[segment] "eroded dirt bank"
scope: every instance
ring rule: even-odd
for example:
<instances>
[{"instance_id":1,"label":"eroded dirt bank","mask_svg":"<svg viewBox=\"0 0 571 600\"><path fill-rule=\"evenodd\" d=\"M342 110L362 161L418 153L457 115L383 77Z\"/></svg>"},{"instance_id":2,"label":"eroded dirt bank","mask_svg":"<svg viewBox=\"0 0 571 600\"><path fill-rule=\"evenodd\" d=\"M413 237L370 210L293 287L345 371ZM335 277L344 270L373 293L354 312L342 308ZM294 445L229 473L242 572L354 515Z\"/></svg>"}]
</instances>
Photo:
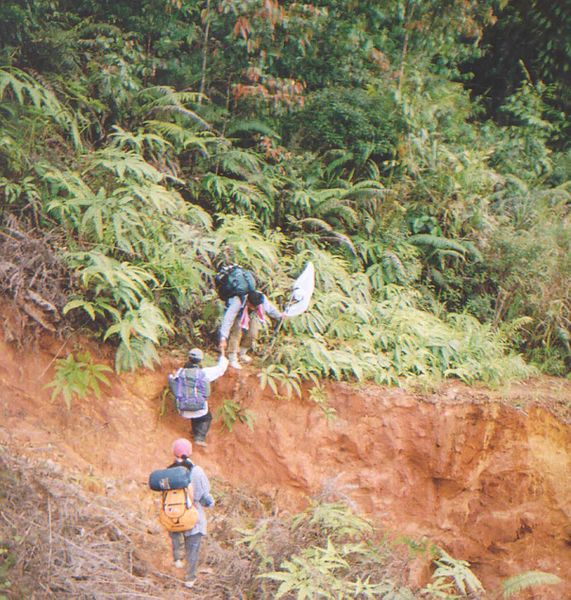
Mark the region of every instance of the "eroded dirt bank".
<instances>
[{"instance_id":1,"label":"eroded dirt bank","mask_svg":"<svg viewBox=\"0 0 571 600\"><path fill-rule=\"evenodd\" d=\"M337 410L337 419L328 425L320 409L308 399L279 400L260 388L255 371L230 374L214 385L213 412L226 397L239 401L256 416L254 431L239 423L230 434L215 422L206 451L197 449L195 459L211 474L252 491L271 495L281 511L302 508L308 496L328 487L347 497L382 527L440 543L456 557L469 560L486 585L493 587L499 578L532 569L553 572L568 581L552 597L571 596L571 481L571 430L569 424L529 400L544 402L551 393L554 404L570 402L571 383L553 380L511 389L509 396L522 404L519 409L496 400L491 393L448 384L438 395L420 396L397 390L336 384L328 387L329 404ZM142 494L141 510L153 511L152 501L145 501L147 474L168 462L171 439L187 432L187 426L169 406L163 416L160 411L166 374L177 362L176 357L166 357L160 370L115 378L101 400L76 402L69 413L60 398L53 401L44 386L52 377L54 355L61 350L61 342L46 339L36 352L21 352L4 342L0 342L0 441L29 454L41 454L72 469L112 480L127 480ZM70 341L63 354L74 348Z\"/></svg>"}]
</instances>

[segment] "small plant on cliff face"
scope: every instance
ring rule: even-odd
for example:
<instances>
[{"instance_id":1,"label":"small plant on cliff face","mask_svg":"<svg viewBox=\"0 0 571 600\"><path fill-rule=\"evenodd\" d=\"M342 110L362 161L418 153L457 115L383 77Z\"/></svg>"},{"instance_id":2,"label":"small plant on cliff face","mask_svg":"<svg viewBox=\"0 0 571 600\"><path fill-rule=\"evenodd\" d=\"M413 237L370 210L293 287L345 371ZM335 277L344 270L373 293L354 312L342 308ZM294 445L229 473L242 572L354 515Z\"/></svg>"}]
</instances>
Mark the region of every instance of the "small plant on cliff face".
<instances>
[{"instance_id":1,"label":"small plant on cliff face","mask_svg":"<svg viewBox=\"0 0 571 600\"><path fill-rule=\"evenodd\" d=\"M428 598L454 599L471 596L471 594L483 594L485 591L481 583L474 573L469 569L470 565L467 561L456 559L451 556L442 549L439 549L440 557L434 561L436 568L432 576L433 581L426 586L422 591Z\"/></svg>"},{"instance_id":2,"label":"small plant on cliff face","mask_svg":"<svg viewBox=\"0 0 571 600\"><path fill-rule=\"evenodd\" d=\"M302 394L301 385L301 379L299 374L294 370L283 365L271 364L264 368L258 376L260 379L260 386L263 391L268 385L277 397L283 397L282 391L284 392L287 399L290 399L294 392L300 399Z\"/></svg>"},{"instance_id":3,"label":"small plant on cliff face","mask_svg":"<svg viewBox=\"0 0 571 600\"><path fill-rule=\"evenodd\" d=\"M238 421L247 425L249 429L253 431L253 425L255 418L254 414L247 410L242 408L239 403L229 399L225 399L217 411L216 416L221 419L223 424L228 431L231 432L237 420Z\"/></svg>"},{"instance_id":4,"label":"small plant on cliff face","mask_svg":"<svg viewBox=\"0 0 571 600\"><path fill-rule=\"evenodd\" d=\"M321 384L317 384L309 390L309 396L311 400L317 404L322 411L328 423L330 423L337 418L337 411L333 408L328 405L327 400L327 394L325 390Z\"/></svg>"},{"instance_id":5,"label":"small plant on cliff face","mask_svg":"<svg viewBox=\"0 0 571 600\"><path fill-rule=\"evenodd\" d=\"M109 385L109 381L105 373L113 370L106 365L94 363L91 355L87 352L77 352L77 359L73 353L67 357L56 361L54 379L45 387L52 388L52 400L61 394L69 411L73 397L80 400L92 392L98 399L101 394L100 384Z\"/></svg>"}]
</instances>

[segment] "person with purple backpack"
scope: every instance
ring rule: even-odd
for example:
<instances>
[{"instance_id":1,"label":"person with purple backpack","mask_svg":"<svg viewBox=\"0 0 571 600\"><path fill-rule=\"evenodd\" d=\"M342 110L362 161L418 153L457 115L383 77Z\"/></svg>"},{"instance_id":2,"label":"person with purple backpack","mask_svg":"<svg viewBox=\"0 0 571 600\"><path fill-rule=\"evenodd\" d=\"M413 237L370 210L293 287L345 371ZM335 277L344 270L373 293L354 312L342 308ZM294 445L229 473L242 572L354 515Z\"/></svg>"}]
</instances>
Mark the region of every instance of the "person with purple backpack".
<instances>
[{"instance_id":1,"label":"person with purple backpack","mask_svg":"<svg viewBox=\"0 0 571 600\"><path fill-rule=\"evenodd\" d=\"M208 404L208 399L210 395L210 383L223 375L228 367L228 360L224 354L220 355L217 365L210 367L201 367L204 356L203 352L198 348L194 348L189 351L187 361L185 365L169 376L169 386L175 397L177 410L182 417L191 420L192 434L195 444L203 447L207 445L205 439L211 425L212 417Z\"/></svg>"}]
</instances>

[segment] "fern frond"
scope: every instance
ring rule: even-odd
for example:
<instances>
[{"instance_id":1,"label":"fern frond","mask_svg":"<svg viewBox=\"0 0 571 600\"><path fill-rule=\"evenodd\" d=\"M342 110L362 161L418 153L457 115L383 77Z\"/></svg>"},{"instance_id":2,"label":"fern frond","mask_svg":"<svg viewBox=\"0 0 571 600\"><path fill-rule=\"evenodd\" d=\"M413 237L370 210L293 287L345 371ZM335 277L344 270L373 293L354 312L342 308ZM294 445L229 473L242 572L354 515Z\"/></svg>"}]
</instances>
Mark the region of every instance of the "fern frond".
<instances>
[{"instance_id":1,"label":"fern frond","mask_svg":"<svg viewBox=\"0 0 571 600\"><path fill-rule=\"evenodd\" d=\"M226 134L229 138L238 133L255 133L278 140L281 138L278 133L264 122L256 119L252 119L250 120L235 120L231 122L226 131Z\"/></svg>"},{"instance_id":2,"label":"fern frond","mask_svg":"<svg viewBox=\"0 0 571 600\"><path fill-rule=\"evenodd\" d=\"M463 256L467 251L462 242L443 237L437 236L430 234L417 234L409 237L409 242L416 245L426 246L440 252L447 251L453 251Z\"/></svg>"},{"instance_id":3,"label":"fern frond","mask_svg":"<svg viewBox=\"0 0 571 600\"><path fill-rule=\"evenodd\" d=\"M503 598L506 599L510 598L518 592L533 586L542 585L556 585L561 583L564 581L554 574L537 571L529 571L524 573L514 576L502 581L502 588Z\"/></svg>"},{"instance_id":4,"label":"fern frond","mask_svg":"<svg viewBox=\"0 0 571 600\"><path fill-rule=\"evenodd\" d=\"M29 101L35 108L41 108L45 114L69 133L76 149L80 149L82 145L77 121L74 115L63 106L51 89L43 85L28 74L21 70L13 67L0 68L0 100L4 97L5 91L10 90L13 97L19 104L24 105Z\"/></svg>"},{"instance_id":5,"label":"fern frond","mask_svg":"<svg viewBox=\"0 0 571 600\"><path fill-rule=\"evenodd\" d=\"M207 122L197 113L185 105L206 98L198 93L187 91L178 92L173 88L169 86L155 86L146 89L139 92L139 97L147 101L144 105L144 109L148 115L158 113L177 114L189 118L200 125L204 129L209 130L213 127Z\"/></svg>"}]
</instances>

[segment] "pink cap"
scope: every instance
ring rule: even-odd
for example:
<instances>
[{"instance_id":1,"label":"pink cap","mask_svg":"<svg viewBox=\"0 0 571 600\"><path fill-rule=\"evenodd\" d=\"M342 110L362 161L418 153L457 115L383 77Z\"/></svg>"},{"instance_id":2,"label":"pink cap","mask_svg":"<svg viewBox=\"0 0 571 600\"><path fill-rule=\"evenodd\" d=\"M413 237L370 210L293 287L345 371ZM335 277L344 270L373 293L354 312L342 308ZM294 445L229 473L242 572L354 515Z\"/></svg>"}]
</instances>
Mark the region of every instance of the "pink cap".
<instances>
[{"instance_id":1,"label":"pink cap","mask_svg":"<svg viewBox=\"0 0 571 600\"><path fill-rule=\"evenodd\" d=\"M187 439L183 438L179 438L173 442L172 451L175 457L181 458L184 456L189 457L192 452L192 446L191 442Z\"/></svg>"}]
</instances>

